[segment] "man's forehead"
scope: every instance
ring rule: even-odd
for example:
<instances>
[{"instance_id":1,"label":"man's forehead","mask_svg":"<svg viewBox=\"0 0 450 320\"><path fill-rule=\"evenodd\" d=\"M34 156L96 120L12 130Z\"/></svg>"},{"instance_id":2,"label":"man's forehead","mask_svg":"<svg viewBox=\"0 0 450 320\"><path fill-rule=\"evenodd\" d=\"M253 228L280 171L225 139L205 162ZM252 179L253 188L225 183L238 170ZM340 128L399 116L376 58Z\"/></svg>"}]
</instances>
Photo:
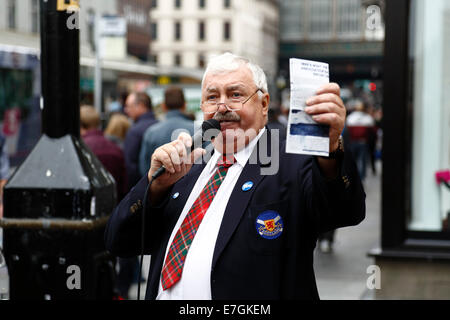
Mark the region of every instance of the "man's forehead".
<instances>
[{"instance_id":1,"label":"man's forehead","mask_svg":"<svg viewBox=\"0 0 450 320\"><path fill-rule=\"evenodd\" d=\"M250 86L253 82L253 76L250 70L246 67L243 67L236 70L216 73L217 72L211 72L206 74L203 85L203 90L208 90L211 88L217 89L220 88L232 86L241 86L246 87Z\"/></svg>"},{"instance_id":2,"label":"man's forehead","mask_svg":"<svg viewBox=\"0 0 450 320\"><path fill-rule=\"evenodd\" d=\"M221 90L222 88L229 91L232 90L242 90L247 88L248 86L247 84L239 82L240 83L234 83L223 85L219 85L211 84L204 88L204 91L208 92L217 91Z\"/></svg>"}]
</instances>

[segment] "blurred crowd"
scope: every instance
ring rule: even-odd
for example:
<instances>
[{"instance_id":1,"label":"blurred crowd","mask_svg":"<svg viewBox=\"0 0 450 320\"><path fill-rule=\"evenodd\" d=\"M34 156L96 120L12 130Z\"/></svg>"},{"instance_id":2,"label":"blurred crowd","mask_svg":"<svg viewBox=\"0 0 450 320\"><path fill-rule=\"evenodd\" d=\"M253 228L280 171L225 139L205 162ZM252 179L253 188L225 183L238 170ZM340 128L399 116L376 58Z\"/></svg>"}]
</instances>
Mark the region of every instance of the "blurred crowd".
<instances>
[{"instance_id":1,"label":"blurred crowd","mask_svg":"<svg viewBox=\"0 0 450 320\"><path fill-rule=\"evenodd\" d=\"M186 103L183 90L175 85L166 89L163 102L159 108L163 111L163 116L156 117L151 97L144 92L133 92L111 102L108 108L105 130L101 130L102 124L101 116L93 106L87 105L80 106L80 134L82 139L87 146L96 156L113 177L116 183L117 193L117 200L120 201L129 191L148 171L151 155L156 148L163 144L170 142L174 131L185 131L192 135L194 131L194 121L186 112ZM130 286L134 283L145 280L139 278L139 264L137 256L132 258L119 258L117 262L117 291L122 298L127 299Z\"/></svg>"},{"instance_id":2,"label":"blurred crowd","mask_svg":"<svg viewBox=\"0 0 450 320\"><path fill-rule=\"evenodd\" d=\"M360 177L364 184L368 170L372 175L377 175L377 161L381 161L382 151L382 122L383 114L381 105L376 103L376 98L373 93L369 93L352 85L350 86L341 86L341 97L346 107L347 113L346 125L342 134L345 150L351 152L356 163ZM286 138L289 115L289 94L284 97L283 102L269 110L269 120L267 126L272 129L280 129L282 139ZM333 250L333 245L335 237L335 230L319 235L318 244L319 250L323 253L331 253Z\"/></svg>"}]
</instances>

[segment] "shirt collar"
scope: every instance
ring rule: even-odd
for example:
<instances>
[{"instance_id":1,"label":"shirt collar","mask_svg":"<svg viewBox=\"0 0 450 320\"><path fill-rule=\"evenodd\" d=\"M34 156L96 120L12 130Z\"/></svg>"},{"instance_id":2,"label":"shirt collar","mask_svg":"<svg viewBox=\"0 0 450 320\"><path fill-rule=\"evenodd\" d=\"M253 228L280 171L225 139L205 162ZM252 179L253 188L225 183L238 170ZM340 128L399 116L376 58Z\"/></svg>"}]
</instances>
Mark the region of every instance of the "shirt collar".
<instances>
[{"instance_id":1,"label":"shirt collar","mask_svg":"<svg viewBox=\"0 0 450 320\"><path fill-rule=\"evenodd\" d=\"M264 133L266 129L265 127L260 130L260 131L258 135L248 143L245 147L234 154L234 157L236 161L241 167L244 167L251 155L255 146L260 138ZM216 165L218 161L222 157L222 153L216 150L215 150L214 154L213 154L211 159L212 163Z\"/></svg>"}]
</instances>

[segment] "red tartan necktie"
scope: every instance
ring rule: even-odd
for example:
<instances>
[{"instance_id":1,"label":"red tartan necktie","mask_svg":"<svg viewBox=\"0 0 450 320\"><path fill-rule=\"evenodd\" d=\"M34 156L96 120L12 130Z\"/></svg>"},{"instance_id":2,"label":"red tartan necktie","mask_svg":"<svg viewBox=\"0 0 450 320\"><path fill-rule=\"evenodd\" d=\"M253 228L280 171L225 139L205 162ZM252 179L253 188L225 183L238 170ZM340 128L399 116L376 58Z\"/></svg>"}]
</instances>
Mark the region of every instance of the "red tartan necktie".
<instances>
[{"instance_id":1,"label":"red tartan necktie","mask_svg":"<svg viewBox=\"0 0 450 320\"><path fill-rule=\"evenodd\" d=\"M222 157L218 164L218 169L209 180L192 206L175 236L173 240L166 258L162 271L162 286L164 291L178 282L181 277L185 260L189 249L205 214L214 198L215 195L226 175L229 167L233 164L235 158L230 158L226 159Z\"/></svg>"}]
</instances>

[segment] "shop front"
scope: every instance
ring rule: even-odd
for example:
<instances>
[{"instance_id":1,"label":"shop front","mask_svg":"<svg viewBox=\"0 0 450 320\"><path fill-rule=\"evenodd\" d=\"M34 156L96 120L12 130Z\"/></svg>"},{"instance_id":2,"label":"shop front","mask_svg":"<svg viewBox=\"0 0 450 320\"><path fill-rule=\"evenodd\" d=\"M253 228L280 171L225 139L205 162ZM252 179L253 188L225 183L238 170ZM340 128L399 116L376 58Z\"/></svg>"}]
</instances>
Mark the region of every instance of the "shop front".
<instances>
[{"instance_id":1,"label":"shop front","mask_svg":"<svg viewBox=\"0 0 450 320\"><path fill-rule=\"evenodd\" d=\"M445 0L430 1L420 0L386 1L386 30L384 72L384 119L382 209L382 237L380 247L370 252L381 271L381 289L376 292L376 299L450 299L450 171L450 60L450 2Z\"/></svg>"}]
</instances>

